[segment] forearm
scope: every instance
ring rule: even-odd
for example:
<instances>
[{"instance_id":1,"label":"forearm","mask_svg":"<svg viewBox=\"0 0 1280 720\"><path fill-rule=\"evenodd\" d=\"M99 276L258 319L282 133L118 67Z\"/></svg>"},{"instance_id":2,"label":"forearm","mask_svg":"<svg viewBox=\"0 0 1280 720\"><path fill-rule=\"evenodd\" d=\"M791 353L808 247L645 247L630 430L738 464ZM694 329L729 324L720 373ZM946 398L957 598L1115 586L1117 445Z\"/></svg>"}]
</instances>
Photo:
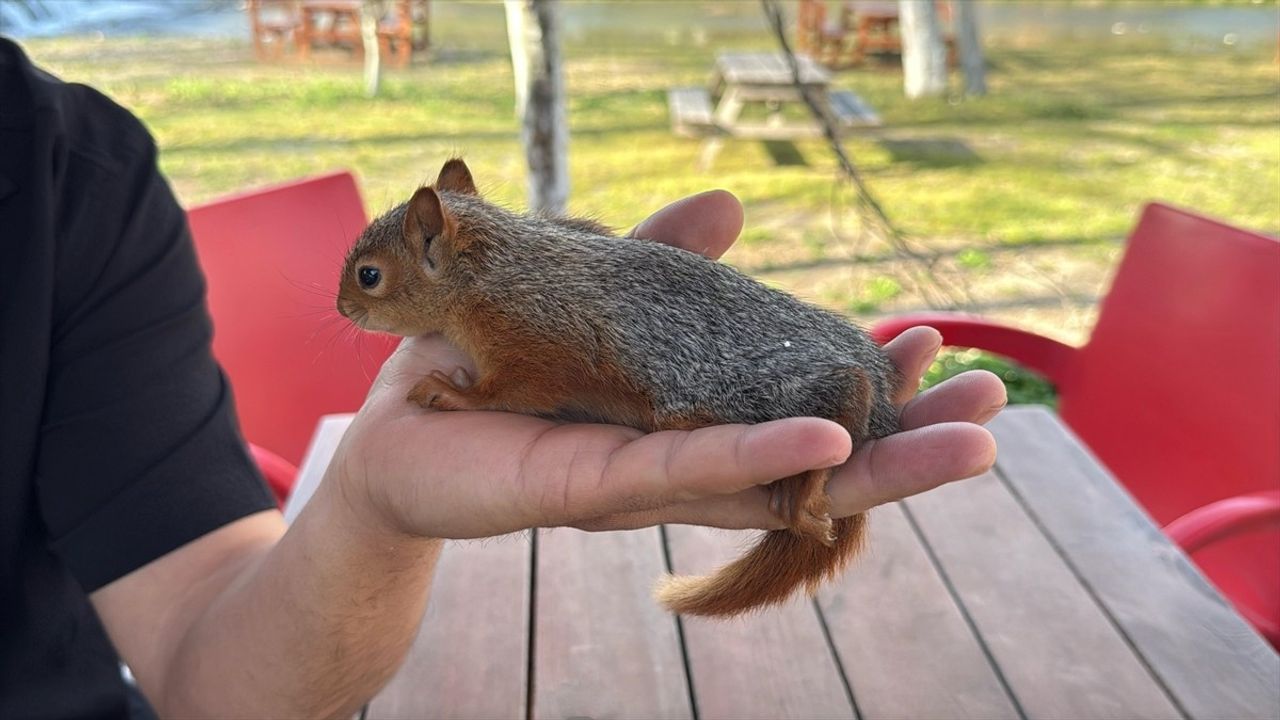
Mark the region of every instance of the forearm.
<instances>
[{"instance_id":1,"label":"forearm","mask_svg":"<svg viewBox=\"0 0 1280 720\"><path fill-rule=\"evenodd\" d=\"M200 716L347 716L387 681L407 652L425 608L430 581L442 542L398 534L365 518L345 498L339 481L330 477L278 543L226 564L225 571L208 579L207 604L192 617L173 648L162 688L153 697L163 715Z\"/></svg>"}]
</instances>

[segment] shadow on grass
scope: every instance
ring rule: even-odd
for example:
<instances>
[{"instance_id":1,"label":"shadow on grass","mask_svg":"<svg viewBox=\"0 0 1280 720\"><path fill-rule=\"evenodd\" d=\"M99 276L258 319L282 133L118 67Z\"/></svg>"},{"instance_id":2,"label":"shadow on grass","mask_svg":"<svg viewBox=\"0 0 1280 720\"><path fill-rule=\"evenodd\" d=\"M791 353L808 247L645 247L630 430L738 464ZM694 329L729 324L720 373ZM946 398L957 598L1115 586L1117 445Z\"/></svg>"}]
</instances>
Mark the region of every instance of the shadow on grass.
<instances>
[{"instance_id":1,"label":"shadow on grass","mask_svg":"<svg viewBox=\"0 0 1280 720\"><path fill-rule=\"evenodd\" d=\"M1178 144L1156 140L1148 134L1141 134L1095 127L1082 128L1079 133L1082 140L1103 140L1117 144L1125 144L1143 148L1153 153L1166 157L1182 159L1186 156L1185 144Z\"/></svg>"},{"instance_id":2,"label":"shadow on grass","mask_svg":"<svg viewBox=\"0 0 1280 720\"><path fill-rule=\"evenodd\" d=\"M942 168L972 166L983 163L983 158L961 139L950 137L940 138L900 139L881 138L876 142L891 155L891 161L895 163L909 163L921 168Z\"/></svg>"},{"instance_id":3,"label":"shadow on grass","mask_svg":"<svg viewBox=\"0 0 1280 720\"><path fill-rule=\"evenodd\" d=\"M1125 243L1124 237L1111 237L1073 237L1047 238L994 244L968 245L936 251L936 258L948 258L975 251L988 254L1014 253L1031 250L1066 247L1084 247ZM760 274L887 263L901 261L902 257L893 251L874 254L862 254L846 258L820 258L784 263L764 263L737 266L744 272Z\"/></svg>"},{"instance_id":4,"label":"shadow on grass","mask_svg":"<svg viewBox=\"0 0 1280 720\"><path fill-rule=\"evenodd\" d=\"M767 140L762 142L763 147L772 160L775 166L809 166L808 162L797 146L792 141L781 141Z\"/></svg>"},{"instance_id":5,"label":"shadow on grass","mask_svg":"<svg viewBox=\"0 0 1280 720\"><path fill-rule=\"evenodd\" d=\"M428 58L417 58L419 63L441 66L473 64L498 60L505 60L510 57L509 53L499 51L495 49L459 48L440 47L429 52Z\"/></svg>"},{"instance_id":6,"label":"shadow on grass","mask_svg":"<svg viewBox=\"0 0 1280 720\"><path fill-rule=\"evenodd\" d=\"M1113 108L1157 107L1170 104L1188 104L1197 106L1221 102L1249 102L1263 100L1275 101L1279 93L1274 92L1233 94L1208 94L1149 97L1129 97L1112 100L1103 100L1100 104Z\"/></svg>"}]
</instances>

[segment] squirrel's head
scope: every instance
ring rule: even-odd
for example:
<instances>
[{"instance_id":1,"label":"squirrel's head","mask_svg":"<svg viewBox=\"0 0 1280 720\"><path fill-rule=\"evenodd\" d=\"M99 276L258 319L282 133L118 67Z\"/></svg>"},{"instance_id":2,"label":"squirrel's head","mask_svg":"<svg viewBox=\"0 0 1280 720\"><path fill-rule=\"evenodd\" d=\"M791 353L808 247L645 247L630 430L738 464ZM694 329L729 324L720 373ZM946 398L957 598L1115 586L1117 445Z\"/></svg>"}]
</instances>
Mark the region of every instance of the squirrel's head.
<instances>
[{"instance_id":1,"label":"squirrel's head","mask_svg":"<svg viewBox=\"0 0 1280 720\"><path fill-rule=\"evenodd\" d=\"M454 158L444 164L433 186L419 188L408 202L377 218L364 230L347 256L340 281L337 307L340 313L364 329L403 335L417 335L440 331L443 325L443 308L447 305L448 277L453 263L467 241L458 231L458 224L441 194L478 195L471 174L464 161Z\"/></svg>"}]
</instances>

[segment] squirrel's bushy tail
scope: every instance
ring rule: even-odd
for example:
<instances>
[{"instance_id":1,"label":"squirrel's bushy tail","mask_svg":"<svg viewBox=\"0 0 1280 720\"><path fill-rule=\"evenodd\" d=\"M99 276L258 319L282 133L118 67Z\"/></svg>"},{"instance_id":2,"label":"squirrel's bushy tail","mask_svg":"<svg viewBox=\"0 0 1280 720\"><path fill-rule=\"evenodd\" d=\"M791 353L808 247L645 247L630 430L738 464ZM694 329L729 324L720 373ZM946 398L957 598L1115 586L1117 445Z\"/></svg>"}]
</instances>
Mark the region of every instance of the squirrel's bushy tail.
<instances>
[{"instance_id":1,"label":"squirrel's bushy tail","mask_svg":"<svg viewBox=\"0 0 1280 720\"><path fill-rule=\"evenodd\" d=\"M661 581L655 591L656 598L670 610L681 614L707 616L732 616L758 608L784 602L802 585L812 595L822 582L843 569L862 547L867 523L866 513L833 521L834 541L830 547L788 530L769 531L744 555L708 576L670 576Z\"/></svg>"}]
</instances>

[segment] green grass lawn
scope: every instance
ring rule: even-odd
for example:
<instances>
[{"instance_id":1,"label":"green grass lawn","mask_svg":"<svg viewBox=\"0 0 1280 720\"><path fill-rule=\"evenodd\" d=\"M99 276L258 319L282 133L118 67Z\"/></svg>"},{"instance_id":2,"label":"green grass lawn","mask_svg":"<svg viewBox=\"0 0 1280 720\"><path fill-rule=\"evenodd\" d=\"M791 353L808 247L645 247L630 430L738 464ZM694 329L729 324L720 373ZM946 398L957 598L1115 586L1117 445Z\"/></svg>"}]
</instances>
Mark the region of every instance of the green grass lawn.
<instances>
[{"instance_id":1,"label":"green grass lawn","mask_svg":"<svg viewBox=\"0 0 1280 720\"><path fill-rule=\"evenodd\" d=\"M941 253L937 271L963 290L970 309L1071 342L1082 342L1142 202L1157 198L1272 233L1280 231L1280 72L1273 44L1186 50L1150 37L1128 36L1093 42L988 45L990 96L909 101L902 96L900 73L885 65L841 72L836 84L855 90L879 110L886 124L881 132L849 136L848 148L891 217L924 250ZM197 203L229 192L345 167L356 171L371 214L403 200L451 154L465 155L484 193L504 204L524 205L523 172L501 7L440 4L435 13L433 60L386 74L380 97L365 99L359 65L333 58L311 65L254 63L246 42L166 39L55 39L24 43L36 61L68 80L92 84L146 121L162 149L161 164L184 203ZM704 83L718 48L773 48L770 36L754 28L709 33L698 29L695 6L681 7L681 22L649 23L631 33L567 32L565 52L570 98L572 210L624 228L676 197L719 186L737 193L747 208L747 229L727 260L767 282L861 318L926 307L891 251L860 237L848 190L838 185L832 156L820 141L797 142L790 164L778 164L761 142L728 142L709 172L697 169L699 142L671 136L667 120L666 87Z\"/></svg>"}]
</instances>

